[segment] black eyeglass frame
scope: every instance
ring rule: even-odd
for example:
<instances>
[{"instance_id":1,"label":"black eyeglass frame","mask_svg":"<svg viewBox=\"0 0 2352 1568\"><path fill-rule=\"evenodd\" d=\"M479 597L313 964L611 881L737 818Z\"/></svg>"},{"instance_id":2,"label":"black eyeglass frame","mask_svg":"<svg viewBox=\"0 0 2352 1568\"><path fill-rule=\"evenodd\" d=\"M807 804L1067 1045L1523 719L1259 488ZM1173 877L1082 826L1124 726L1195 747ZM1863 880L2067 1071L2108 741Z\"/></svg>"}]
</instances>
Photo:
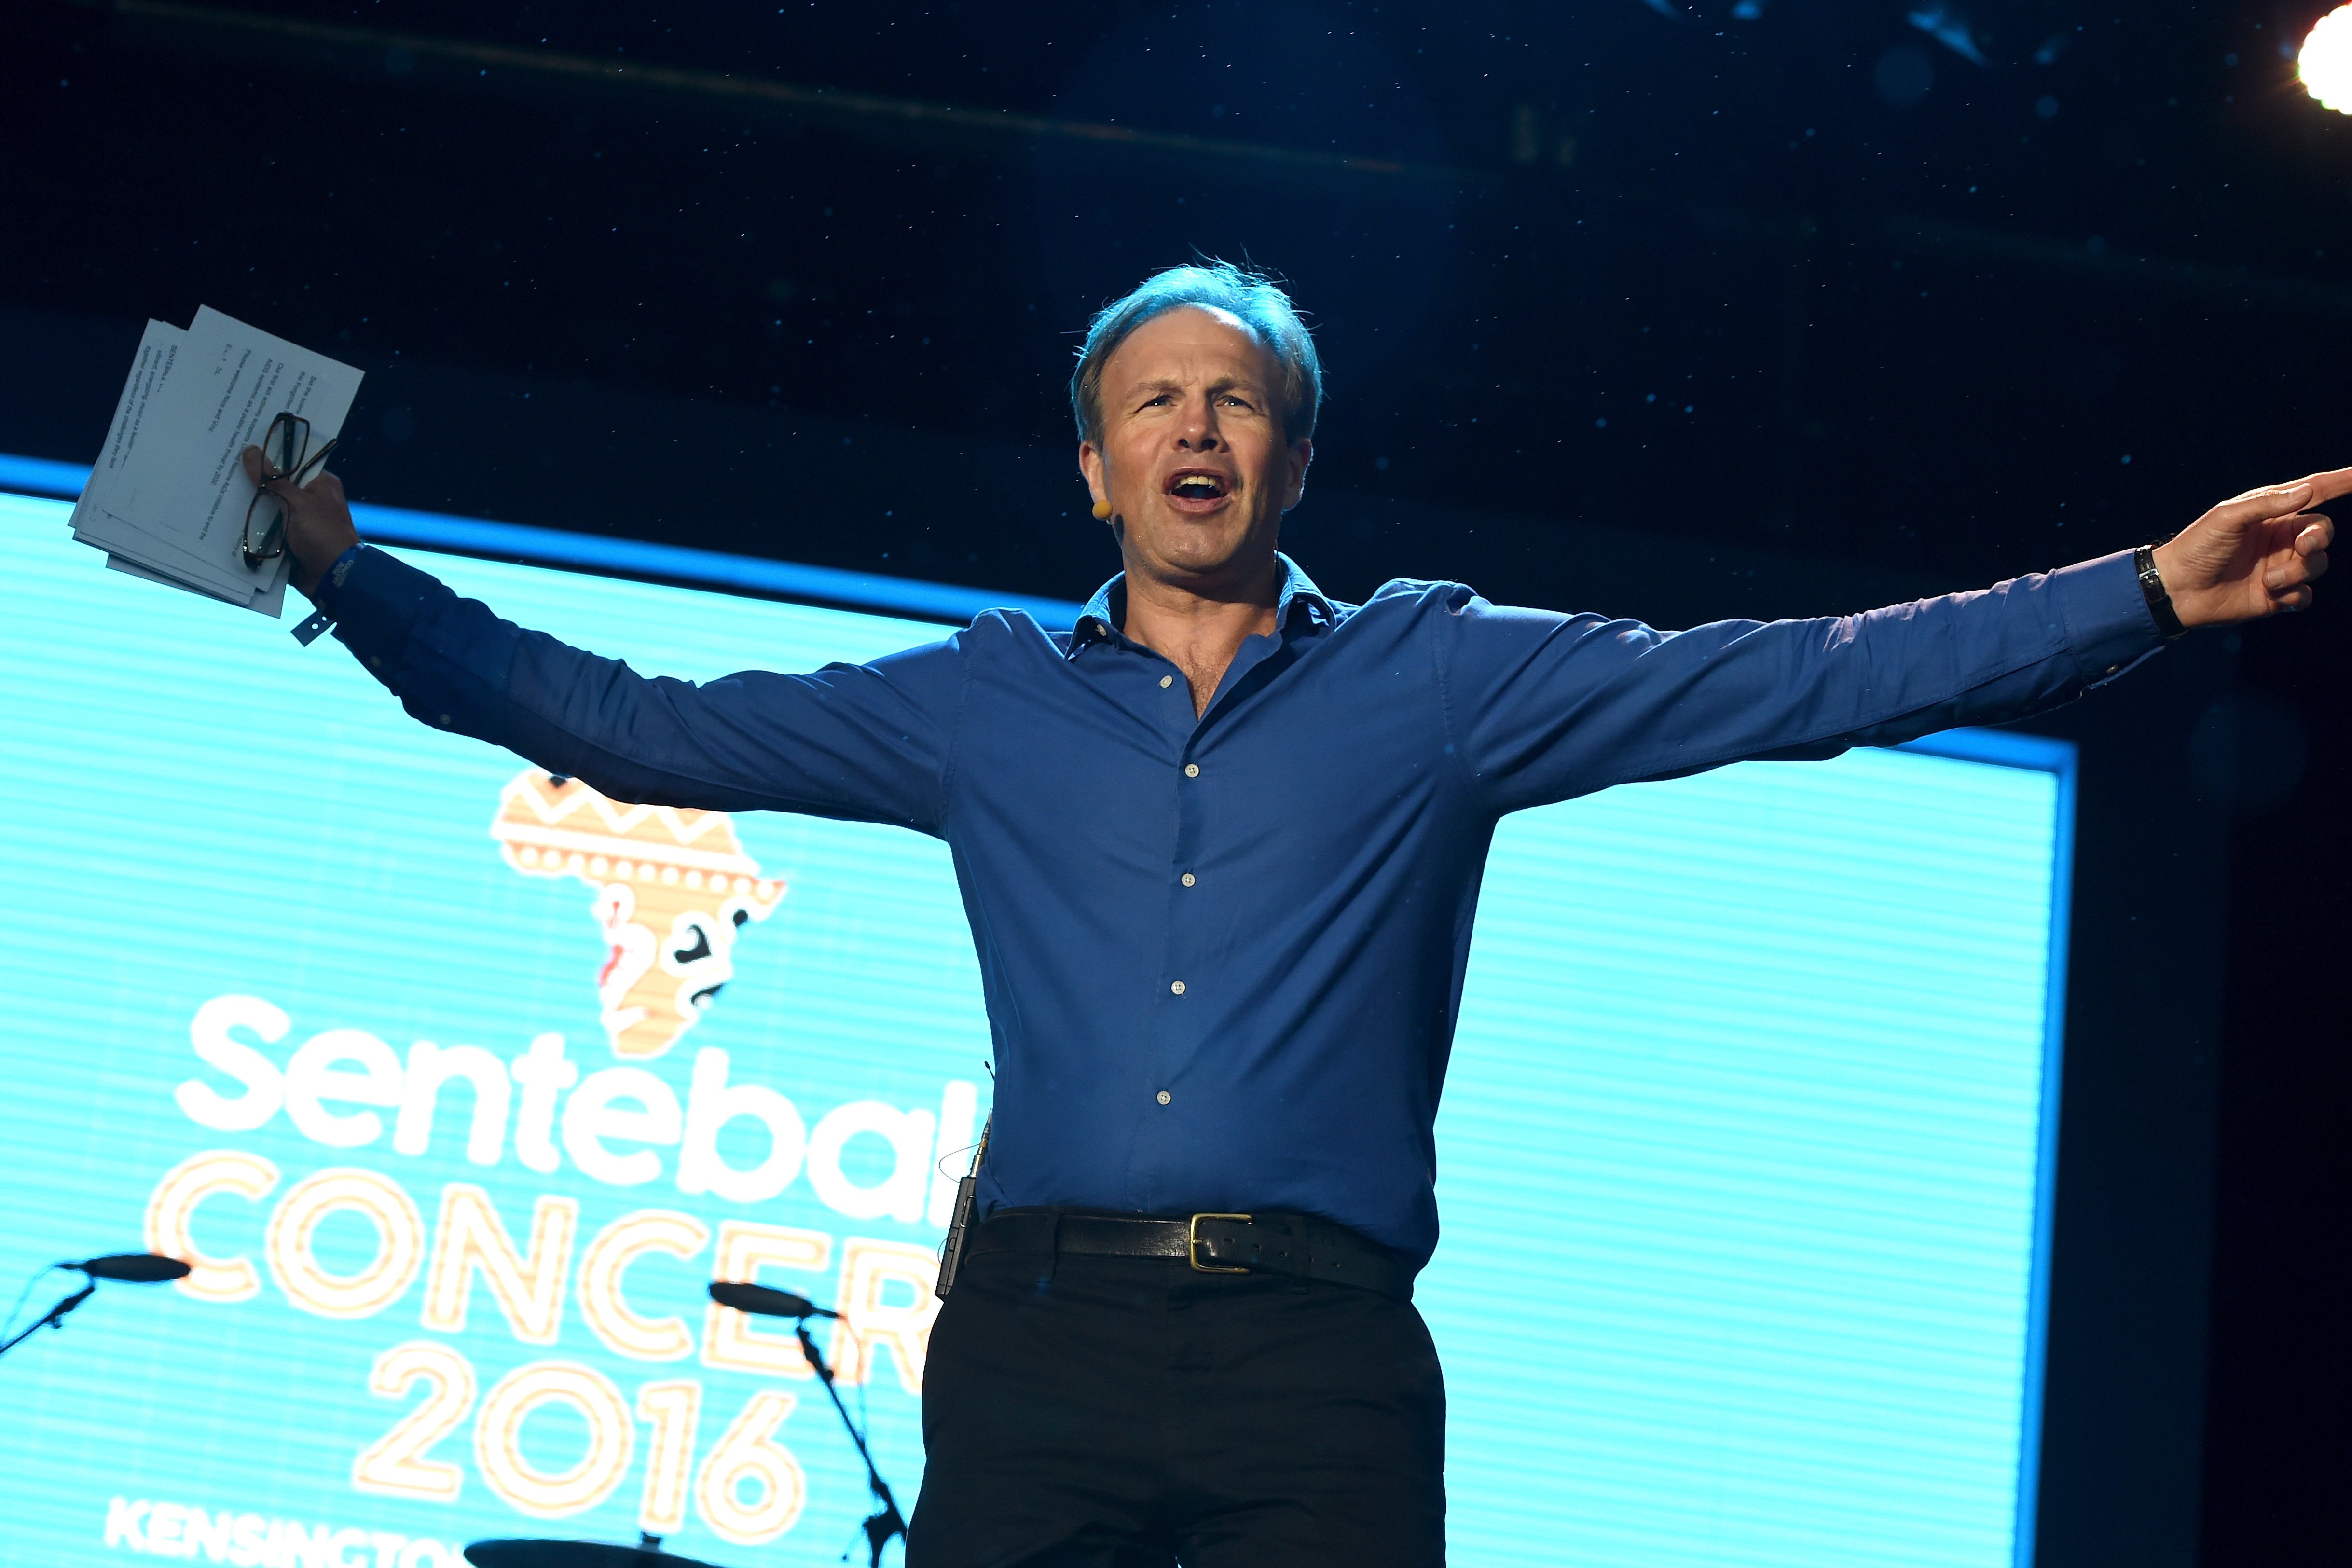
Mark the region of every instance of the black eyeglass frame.
<instances>
[{"instance_id":1,"label":"black eyeglass frame","mask_svg":"<svg viewBox=\"0 0 2352 1568\"><path fill-rule=\"evenodd\" d=\"M338 440L331 438L315 451L310 450L310 421L289 411L275 415L260 445L264 455L258 490L248 505L240 539L240 548L247 567L256 568L284 554L285 504L267 488L281 480L301 485L335 448ZM266 500L276 503L278 514L265 524L257 543L253 533L256 512Z\"/></svg>"}]
</instances>

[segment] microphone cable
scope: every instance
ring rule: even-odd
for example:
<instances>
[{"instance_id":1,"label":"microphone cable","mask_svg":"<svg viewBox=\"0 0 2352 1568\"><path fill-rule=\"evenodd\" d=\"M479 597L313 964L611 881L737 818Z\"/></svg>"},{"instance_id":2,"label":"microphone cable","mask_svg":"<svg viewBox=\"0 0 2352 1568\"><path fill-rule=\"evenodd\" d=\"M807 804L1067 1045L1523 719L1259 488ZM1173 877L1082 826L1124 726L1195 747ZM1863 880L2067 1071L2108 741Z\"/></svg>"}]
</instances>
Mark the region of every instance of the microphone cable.
<instances>
[{"instance_id":1,"label":"microphone cable","mask_svg":"<svg viewBox=\"0 0 2352 1568\"><path fill-rule=\"evenodd\" d=\"M63 1270L67 1266L62 1263L51 1263L27 1279L4 1320L0 1320L0 1340L5 1340L14 1331L16 1318L33 1290L48 1273Z\"/></svg>"}]
</instances>

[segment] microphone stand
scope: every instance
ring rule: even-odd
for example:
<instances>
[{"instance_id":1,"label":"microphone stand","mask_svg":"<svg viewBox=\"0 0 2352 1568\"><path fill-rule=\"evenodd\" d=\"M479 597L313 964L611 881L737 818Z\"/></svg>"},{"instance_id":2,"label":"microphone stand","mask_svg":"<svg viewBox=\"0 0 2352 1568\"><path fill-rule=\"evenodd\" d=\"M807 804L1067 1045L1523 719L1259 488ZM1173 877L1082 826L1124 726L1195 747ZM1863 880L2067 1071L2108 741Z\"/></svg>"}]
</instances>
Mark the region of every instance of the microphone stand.
<instances>
[{"instance_id":1,"label":"microphone stand","mask_svg":"<svg viewBox=\"0 0 2352 1568\"><path fill-rule=\"evenodd\" d=\"M904 1540L908 1530L889 1489L877 1471L864 1436L850 1416L835 1387L835 1375L819 1352L804 1318L795 1323L795 1332L806 1358L829 1396L850 1435L867 1472L870 1489L881 1508L862 1525L870 1548L870 1568L877 1568L884 1547L894 1537Z\"/></svg>"},{"instance_id":2,"label":"microphone stand","mask_svg":"<svg viewBox=\"0 0 2352 1568\"><path fill-rule=\"evenodd\" d=\"M5 1354L43 1328L60 1328L64 1318L86 1301L96 1290L96 1282L93 1279L80 1289L60 1300L42 1318L0 1345L0 1354Z\"/></svg>"}]
</instances>

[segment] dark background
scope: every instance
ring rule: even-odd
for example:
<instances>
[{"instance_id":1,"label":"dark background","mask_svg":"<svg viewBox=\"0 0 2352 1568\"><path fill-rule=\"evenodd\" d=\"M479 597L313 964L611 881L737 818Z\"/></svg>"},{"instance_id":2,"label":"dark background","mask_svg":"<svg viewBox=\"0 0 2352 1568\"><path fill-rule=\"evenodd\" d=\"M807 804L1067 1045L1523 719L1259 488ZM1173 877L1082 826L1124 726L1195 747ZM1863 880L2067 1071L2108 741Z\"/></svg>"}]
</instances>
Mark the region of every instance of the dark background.
<instances>
[{"instance_id":1,"label":"dark background","mask_svg":"<svg viewBox=\"0 0 2352 1568\"><path fill-rule=\"evenodd\" d=\"M1211 253L1277 269L1318 325L1331 391L1308 497L1285 538L1328 590L1356 597L1390 575L1463 577L1497 598L1655 619L1822 613L1990 581L2158 538L2238 489L2352 461L2338 368L2352 342L2352 122L2309 101L2289 58L2319 5L2094 5L2084 0L1703 4L1317 3L608 5L7 3L0 13L0 451L88 461L145 316L184 322L200 301L353 362L369 375L336 466L361 500L1080 599L1117 564L1076 477L1065 381L1087 314L1154 267ZM2085 746L2040 1553L2044 1564L2352 1562L2345 1335L2347 1070L2328 982L2346 936L2346 583L2313 614L2185 643L2119 686L2038 725Z\"/></svg>"}]
</instances>

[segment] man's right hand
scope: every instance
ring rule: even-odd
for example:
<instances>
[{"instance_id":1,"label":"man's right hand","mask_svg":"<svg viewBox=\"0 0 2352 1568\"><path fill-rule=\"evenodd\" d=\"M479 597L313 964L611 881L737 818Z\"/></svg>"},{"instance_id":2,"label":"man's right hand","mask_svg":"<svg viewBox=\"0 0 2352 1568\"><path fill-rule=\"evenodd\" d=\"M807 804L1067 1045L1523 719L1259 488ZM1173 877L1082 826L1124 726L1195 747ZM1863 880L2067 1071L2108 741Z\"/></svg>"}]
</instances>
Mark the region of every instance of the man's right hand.
<instances>
[{"instance_id":1,"label":"man's right hand","mask_svg":"<svg viewBox=\"0 0 2352 1568\"><path fill-rule=\"evenodd\" d=\"M320 577L344 552L360 542L340 480L333 473L321 469L306 487L282 479L263 484L264 455L260 447L248 445L240 455L247 474L257 486L278 499L285 510L284 544L294 560L293 583L307 596L313 596Z\"/></svg>"}]
</instances>

